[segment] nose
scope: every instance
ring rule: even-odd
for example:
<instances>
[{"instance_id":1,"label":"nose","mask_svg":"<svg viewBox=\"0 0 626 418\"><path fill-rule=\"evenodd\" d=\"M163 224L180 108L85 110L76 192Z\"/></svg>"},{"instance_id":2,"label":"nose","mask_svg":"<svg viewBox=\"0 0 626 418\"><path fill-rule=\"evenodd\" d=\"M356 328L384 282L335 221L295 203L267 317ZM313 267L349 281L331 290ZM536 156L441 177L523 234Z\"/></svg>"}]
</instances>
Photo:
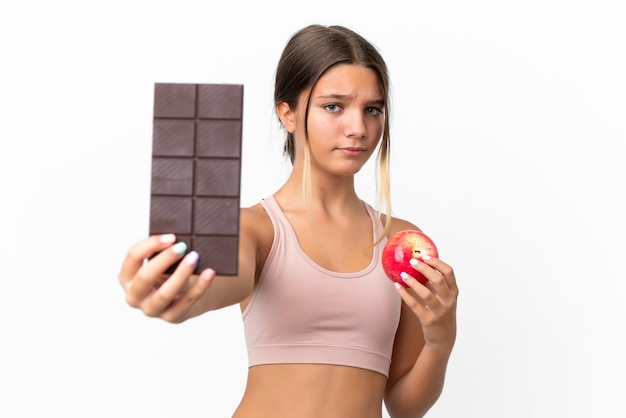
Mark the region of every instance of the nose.
<instances>
[{"instance_id":1,"label":"nose","mask_svg":"<svg viewBox=\"0 0 626 418\"><path fill-rule=\"evenodd\" d=\"M346 112L345 131L346 137L361 139L366 137L367 132L367 128L365 119L365 115L360 111L355 111L347 113Z\"/></svg>"}]
</instances>

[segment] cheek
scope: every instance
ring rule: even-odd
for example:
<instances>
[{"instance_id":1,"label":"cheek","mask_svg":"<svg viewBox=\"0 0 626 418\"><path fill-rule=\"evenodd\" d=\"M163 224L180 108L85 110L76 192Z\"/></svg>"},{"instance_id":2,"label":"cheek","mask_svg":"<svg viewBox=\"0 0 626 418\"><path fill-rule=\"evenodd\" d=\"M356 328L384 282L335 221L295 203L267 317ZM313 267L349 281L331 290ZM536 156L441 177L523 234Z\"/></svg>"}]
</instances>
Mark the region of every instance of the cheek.
<instances>
[{"instance_id":1,"label":"cheek","mask_svg":"<svg viewBox=\"0 0 626 418\"><path fill-rule=\"evenodd\" d=\"M371 132L372 136L378 140L380 140L381 137L383 132L384 125L384 121L385 120L381 119L380 120L376 120L371 123L368 128L369 128L369 132Z\"/></svg>"},{"instance_id":2,"label":"cheek","mask_svg":"<svg viewBox=\"0 0 626 418\"><path fill-rule=\"evenodd\" d=\"M313 111L309 116L308 123L308 132L309 138L312 142L316 137L322 140L325 138L334 137L337 133L340 128L340 124L338 120L332 118L324 117L318 117L317 118Z\"/></svg>"}]
</instances>

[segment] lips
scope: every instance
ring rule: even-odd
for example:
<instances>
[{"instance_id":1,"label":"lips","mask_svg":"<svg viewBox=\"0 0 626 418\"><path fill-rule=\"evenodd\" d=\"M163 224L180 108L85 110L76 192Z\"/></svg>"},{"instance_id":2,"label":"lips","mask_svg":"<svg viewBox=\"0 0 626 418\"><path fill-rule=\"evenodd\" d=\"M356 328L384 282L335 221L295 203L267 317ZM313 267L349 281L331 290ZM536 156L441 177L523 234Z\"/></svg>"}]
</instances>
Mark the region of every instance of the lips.
<instances>
[{"instance_id":1,"label":"lips","mask_svg":"<svg viewBox=\"0 0 626 418\"><path fill-rule=\"evenodd\" d=\"M343 147L338 149L342 150L353 151L358 151L362 152L366 150L365 149L360 147Z\"/></svg>"},{"instance_id":2,"label":"lips","mask_svg":"<svg viewBox=\"0 0 626 418\"><path fill-rule=\"evenodd\" d=\"M342 147L337 149L346 155L351 156L358 156L362 154L366 151L366 149L361 147Z\"/></svg>"}]
</instances>

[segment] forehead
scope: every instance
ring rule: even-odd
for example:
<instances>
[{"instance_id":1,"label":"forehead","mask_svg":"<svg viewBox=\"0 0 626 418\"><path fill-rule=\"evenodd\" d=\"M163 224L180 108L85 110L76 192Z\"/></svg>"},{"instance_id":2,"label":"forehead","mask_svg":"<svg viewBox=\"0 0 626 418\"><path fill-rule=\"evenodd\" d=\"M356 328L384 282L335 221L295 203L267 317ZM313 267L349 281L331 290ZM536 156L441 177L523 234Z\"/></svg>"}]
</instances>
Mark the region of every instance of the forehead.
<instances>
[{"instance_id":1,"label":"forehead","mask_svg":"<svg viewBox=\"0 0 626 418\"><path fill-rule=\"evenodd\" d=\"M383 93L380 80L376 72L369 68L357 65L349 64L340 64L331 68L318 80L313 89L312 94L313 98L319 95L323 95L327 94L353 96L353 95L366 96L370 99L382 99Z\"/></svg>"}]
</instances>

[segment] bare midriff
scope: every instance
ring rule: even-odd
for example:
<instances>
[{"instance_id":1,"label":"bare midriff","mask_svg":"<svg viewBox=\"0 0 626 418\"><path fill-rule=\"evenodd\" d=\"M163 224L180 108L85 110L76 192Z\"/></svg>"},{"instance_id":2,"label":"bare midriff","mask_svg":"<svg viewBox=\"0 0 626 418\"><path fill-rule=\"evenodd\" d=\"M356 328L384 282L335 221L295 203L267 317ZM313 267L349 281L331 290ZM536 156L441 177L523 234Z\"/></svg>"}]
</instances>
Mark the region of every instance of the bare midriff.
<instances>
[{"instance_id":1,"label":"bare midriff","mask_svg":"<svg viewBox=\"0 0 626 418\"><path fill-rule=\"evenodd\" d=\"M233 418L382 418L382 402L386 381L386 377L379 373L354 367L311 364L280 364L254 366L249 369L246 390Z\"/></svg>"}]
</instances>

